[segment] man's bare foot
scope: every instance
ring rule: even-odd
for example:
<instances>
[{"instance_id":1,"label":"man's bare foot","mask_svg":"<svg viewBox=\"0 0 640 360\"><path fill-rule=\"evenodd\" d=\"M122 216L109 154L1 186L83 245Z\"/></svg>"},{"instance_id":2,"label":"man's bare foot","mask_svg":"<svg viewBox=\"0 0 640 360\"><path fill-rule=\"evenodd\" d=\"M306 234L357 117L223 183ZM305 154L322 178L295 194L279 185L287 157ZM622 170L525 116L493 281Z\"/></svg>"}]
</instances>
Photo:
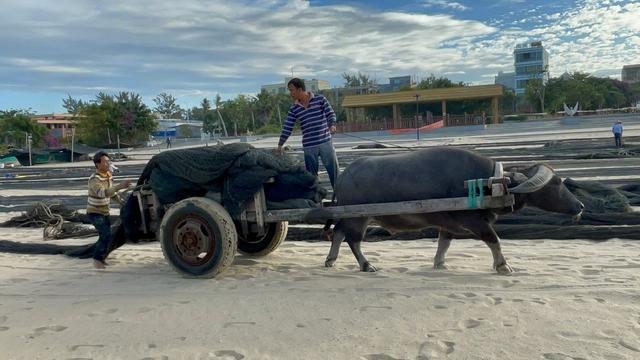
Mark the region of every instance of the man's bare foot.
<instances>
[{"instance_id":1,"label":"man's bare foot","mask_svg":"<svg viewBox=\"0 0 640 360\"><path fill-rule=\"evenodd\" d=\"M98 260L94 260L93 263L94 267L97 269L105 269L106 262Z\"/></svg>"}]
</instances>

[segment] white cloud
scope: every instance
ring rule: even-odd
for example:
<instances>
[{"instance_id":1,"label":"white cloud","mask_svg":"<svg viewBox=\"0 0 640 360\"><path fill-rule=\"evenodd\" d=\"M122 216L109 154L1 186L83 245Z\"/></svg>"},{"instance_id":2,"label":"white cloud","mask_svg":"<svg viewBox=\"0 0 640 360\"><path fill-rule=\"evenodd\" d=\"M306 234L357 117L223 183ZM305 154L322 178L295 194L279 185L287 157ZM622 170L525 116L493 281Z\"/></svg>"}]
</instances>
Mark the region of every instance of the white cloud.
<instances>
[{"instance_id":1,"label":"white cloud","mask_svg":"<svg viewBox=\"0 0 640 360\"><path fill-rule=\"evenodd\" d=\"M449 8L457 10L469 10L470 8L464 5L457 2L442 0L424 0L422 4L426 7L434 7Z\"/></svg>"},{"instance_id":2,"label":"white cloud","mask_svg":"<svg viewBox=\"0 0 640 360\"><path fill-rule=\"evenodd\" d=\"M5 4L0 17L0 48L5 49L0 58L0 78L6 84L16 84L36 90L65 88L92 91L97 88L126 89L156 94L168 89L185 97L218 93L230 94L254 92L263 84L280 82L294 70L295 76L337 78L345 71L363 71L382 79L389 76L433 73L457 76L461 80L474 83L486 81L484 75L497 70L512 71L514 45L540 39L550 53L552 76L566 71L589 71L621 68L623 64L637 63L640 56L640 3L586 0L567 10L546 14L539 8L539 14L515 27L510 22L522 20L511 16L484 22L458 18L452 15L373 10L346 5L317 6L302 0L213 1L185 0L174 2L155 0L92 2L77 0L42 1L24 0ZM465 11L465 6L453 1L432 0L420 4ZM503 1L516 5L519 0Z\"/></svg>"},{"instance_id":3,"label":"white cloud","mask_svg":"<svg viewBox=\"0 0 640 360\"><path fill-rule=\"evenodd\" d=\"M28 69L34 71L42 72L76 74L91 74L96 72L96 69L92 69L87 67L75 66L69 66L57 63L53 61L40 60L21 58L0 58L0 64L4 63L5 64Z\"/></svg>"}]
</instances>

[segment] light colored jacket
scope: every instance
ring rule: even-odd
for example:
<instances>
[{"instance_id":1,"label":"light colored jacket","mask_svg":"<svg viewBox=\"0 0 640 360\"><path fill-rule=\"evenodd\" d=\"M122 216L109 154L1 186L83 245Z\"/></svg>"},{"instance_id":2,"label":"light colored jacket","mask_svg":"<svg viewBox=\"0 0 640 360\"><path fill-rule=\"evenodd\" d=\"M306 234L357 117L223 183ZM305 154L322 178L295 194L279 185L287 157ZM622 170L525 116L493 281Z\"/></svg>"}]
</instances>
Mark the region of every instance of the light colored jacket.
<instances>
[{"instance_id":1,"label":"light colored jacket","mask_svg":"<svg viewBox=\"0 0 640 360\"><path fill-rule=\"evenodd\" d=\"M116 187L114 186L111 173L103 174L97 172L92 174L88 181L88 198L87 213L95 213L109 216L109 210L110 200L114 199L121 205L123 205L123 201L118 195Z\"/></svg>"}]
</instances>

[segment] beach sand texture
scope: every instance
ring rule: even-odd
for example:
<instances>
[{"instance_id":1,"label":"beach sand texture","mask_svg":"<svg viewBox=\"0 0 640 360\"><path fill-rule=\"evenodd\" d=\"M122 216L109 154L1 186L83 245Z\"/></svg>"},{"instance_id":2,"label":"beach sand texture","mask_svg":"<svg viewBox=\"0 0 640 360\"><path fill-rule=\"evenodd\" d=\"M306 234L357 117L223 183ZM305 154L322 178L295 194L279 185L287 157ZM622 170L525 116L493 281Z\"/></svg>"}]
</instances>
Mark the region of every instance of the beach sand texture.
<instances>
[{"instance_id":1,"label":"beach sand texture","mask_svg":"<svg viewBox=\"0 0 640 360\"><path fill-rule=\"evenodd\" d=\"M494 274L490 250L479 240L454 240L448 255L449 270L435 270L431 267L437 244L429 239L412 241L392 241L362 244L366 255L380 270L376 273L361 273L346 244L334 268L322 267L329 243L286 242L269 257L257 259L238 255L232 267L221 278L208 280L186 279L177 274L164 259L158 243L124 246L110 255L108 271L94 270L90 261L61 256L0 254L0 347L3 359L356 359L379 360L404 359L640 359L640 242L615 239L605 242L541 240L503 241L503 252L516 271L511 277ZM42 229L3 229L0 239L41 242ZM83 243L96 239L60 240L64 243ZM12 213L5 213L0 220L6 220Z\"/></svg>"}]
</instances>

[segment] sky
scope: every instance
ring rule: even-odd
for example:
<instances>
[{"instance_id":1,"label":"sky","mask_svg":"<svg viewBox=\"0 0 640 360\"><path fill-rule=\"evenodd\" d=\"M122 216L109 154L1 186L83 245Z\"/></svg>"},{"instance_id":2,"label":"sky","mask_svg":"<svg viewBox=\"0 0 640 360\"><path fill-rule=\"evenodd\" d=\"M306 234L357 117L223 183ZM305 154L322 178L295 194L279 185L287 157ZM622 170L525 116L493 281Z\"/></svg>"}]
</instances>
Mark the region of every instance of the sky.
<instances>
[{"instance_id":1,"label":"sky","mask_svg":"<svg viewBox=\"0 0 640 360\"><path fill-rule=\"evenodd\" d=\"M214 99L217 93L224 99L235 98L238 94L255 95L263 84L283 83L286 76L324 79L334 88L343 84L341 74L361 72L382 83L388 83L388 77L411 75L419 80L432 74L475 85L492 83L498 71L513 71L513 50L516 44L540 40L550 54L551 77L580 70L598 76L620 78L622 65L640 64L640 1L604 0L500 0L496 1L400 0L341 1L337 0L237 0L233 1L203 0L162 1L158 0L54 0L0 0L0 110L29 109L36 113L64 112L61 101L68 96L89 101L99 92L114 93L126 91L140 94L150 108L156 107L153 98L163 92L172 94L183 108L197 107L204 97Z\"/></svg>"}]
</instances>

